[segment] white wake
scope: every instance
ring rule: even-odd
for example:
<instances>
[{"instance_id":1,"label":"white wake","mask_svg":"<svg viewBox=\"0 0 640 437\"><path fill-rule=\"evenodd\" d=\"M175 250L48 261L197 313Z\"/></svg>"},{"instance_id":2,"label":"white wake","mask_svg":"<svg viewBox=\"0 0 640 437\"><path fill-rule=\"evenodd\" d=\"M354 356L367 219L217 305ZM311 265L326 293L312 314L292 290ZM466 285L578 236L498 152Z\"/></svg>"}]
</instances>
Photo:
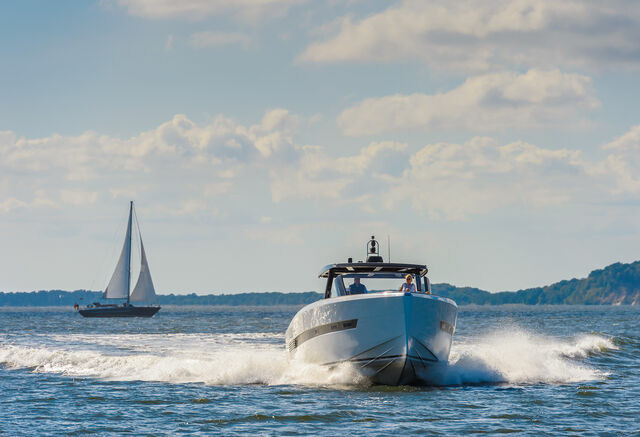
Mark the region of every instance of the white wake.
<instances>
[{"instance_id":1,"label":"white wake","mask_svg":"<svg viewBox=\"0 0 640 437\"><path fill-rule=\"evenodd\" d=\"M366 384L364 380L353 367L346 365L331 369L288 359L278 334L237 334L215 335L182 334L162 335L141 334L127 337L52 336L30 343L8 344L0 342L0 364L6 368L27 369L36 372L49 372L75 377L92 377L116 380L135 380L177 383L202 383L212 385L236 385L255 384L278 385L292 384L315 385L337 385ZM545 383L566 383L601 379L607 375L583 362L585 357L617 348L610 339L599 335L581 335L571 339L554 339L515 329L505 333L465 339L453 346L449 364L442 377L442 385L485 383L507 383L522 384Z\"/></svg>"},{"instance_id":2,"label":"white wake","mask_svg":"<svg viewBox=\"0 0 640 437\"><path fill-rule=\"evenodd\" d=\"M617 349L612 340L601 335L583 334L570 339L556 339L513 328L507 333L495 333L470 340L458 345L454 344L450 357L449 364L442 383L448 385L482 383L497 383L502 382L518 384L549 383L567 383L603 379L606 374L584 363L582 359L594 354Z\"/></svg>"}]
</instances>

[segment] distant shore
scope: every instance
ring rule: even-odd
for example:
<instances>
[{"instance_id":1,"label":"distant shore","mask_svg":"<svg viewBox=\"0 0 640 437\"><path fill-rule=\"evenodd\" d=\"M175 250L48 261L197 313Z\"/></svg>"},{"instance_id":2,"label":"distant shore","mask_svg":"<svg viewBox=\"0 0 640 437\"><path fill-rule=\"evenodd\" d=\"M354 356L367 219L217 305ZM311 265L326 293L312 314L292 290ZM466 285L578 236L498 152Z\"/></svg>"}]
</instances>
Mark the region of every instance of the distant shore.
<instances>
[{"instance_id":1,"label":"distant shore","mask_svg":"<svg viewBox=\"0 0 640 437\"><path fill-rule=\"evenodd\" d=\"M537 305L640 305L640 260L629 264L615 263L603 269L592 271L587 278L562 281L548 286L516 291L508 291L493 293L473 287L458 287L448 284L432 284L432 291L434 295L451 298L459 305L493 305L514 304ZM256 292L232 294L209 294L205 295L187 294L158 294L159 305L203 305L226 306L255 306L304 305L321 299L324 295L313 291L299 293L267 292ZM100 300L103 292L83 290L68 291L60 290L42 290L29 292L0 292L0 307L71 306L75 304L84 305Z\"/></svg>"}]
</instances>

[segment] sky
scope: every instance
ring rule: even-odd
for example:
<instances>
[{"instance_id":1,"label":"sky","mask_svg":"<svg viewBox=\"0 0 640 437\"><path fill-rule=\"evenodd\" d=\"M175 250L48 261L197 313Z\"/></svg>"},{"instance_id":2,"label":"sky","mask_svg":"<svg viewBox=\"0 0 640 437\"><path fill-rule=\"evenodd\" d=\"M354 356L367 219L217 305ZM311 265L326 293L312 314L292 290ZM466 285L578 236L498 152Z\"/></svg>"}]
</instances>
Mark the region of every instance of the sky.
<instances>
[{"instance_id":1,"label":"sky","mask_svg":"<svg viewBox=\"0 0 640 437\"><path fill-rule=\"evenodd\" d=\"M375 234L393 262L427 263L431 280L495 291L524 289L587 275L592 269L640 259L640 5L637 1L531 0L448 1L268 0L150 0L0 1L0 291L105 289L124 240L129 200L134 200L152 276L158 293L220 293L319 290L323 285L316 275L325 264L363 259L368 238Z\"/></svg>"}]
</instances>

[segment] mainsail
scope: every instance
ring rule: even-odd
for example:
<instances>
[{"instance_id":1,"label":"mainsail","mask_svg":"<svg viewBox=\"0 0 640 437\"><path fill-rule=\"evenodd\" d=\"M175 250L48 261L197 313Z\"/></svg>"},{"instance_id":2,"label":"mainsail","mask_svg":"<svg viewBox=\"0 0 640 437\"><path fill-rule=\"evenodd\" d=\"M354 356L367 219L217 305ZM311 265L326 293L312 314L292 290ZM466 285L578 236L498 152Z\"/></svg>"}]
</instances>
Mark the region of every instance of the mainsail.
<instances>
[{"instance_id":1,"label":"mainsail","mask_svg":"<svg viewBox=\"0 0 640 437\"><path fill-rule=\"evenodd\" d=\"M125 299L129 297L130 285L130 269L131 239L132 217L132 203L131 203L128 222L127 230L124 243L120 257L110 281L103 295L107 299Z\"/></svg>"},{"instance_id":2,"label":"mainsail","mask_svg":"<svg viewBox=\"0 0 640 437\"><path fill-rule=\"evenodd\" d=\"M140 235L141 253L141 260L140 273L135 287L130 296L130 301L137 302L153 302L156 298L155 290L153 284L141 236Z\"/></svg>"}]
</instances>

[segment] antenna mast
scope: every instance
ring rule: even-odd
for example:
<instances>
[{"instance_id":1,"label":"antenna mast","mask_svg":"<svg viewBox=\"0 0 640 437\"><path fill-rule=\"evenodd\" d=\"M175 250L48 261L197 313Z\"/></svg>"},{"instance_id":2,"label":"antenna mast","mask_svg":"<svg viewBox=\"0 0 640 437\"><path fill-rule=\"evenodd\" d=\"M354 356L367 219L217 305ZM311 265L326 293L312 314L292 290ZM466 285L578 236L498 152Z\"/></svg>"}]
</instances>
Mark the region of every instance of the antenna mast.
<instances>
[{"instance_id":1,"label":"antenna mast","mask_svg":"<svg viewBox=\"0 0 640 437\"><path fill-rule=\"evenodd\" d=\"M390 248L390 237L388 233L387 238L388 255L388 262L391 263Z\"/></svg>"}]
</instances>

